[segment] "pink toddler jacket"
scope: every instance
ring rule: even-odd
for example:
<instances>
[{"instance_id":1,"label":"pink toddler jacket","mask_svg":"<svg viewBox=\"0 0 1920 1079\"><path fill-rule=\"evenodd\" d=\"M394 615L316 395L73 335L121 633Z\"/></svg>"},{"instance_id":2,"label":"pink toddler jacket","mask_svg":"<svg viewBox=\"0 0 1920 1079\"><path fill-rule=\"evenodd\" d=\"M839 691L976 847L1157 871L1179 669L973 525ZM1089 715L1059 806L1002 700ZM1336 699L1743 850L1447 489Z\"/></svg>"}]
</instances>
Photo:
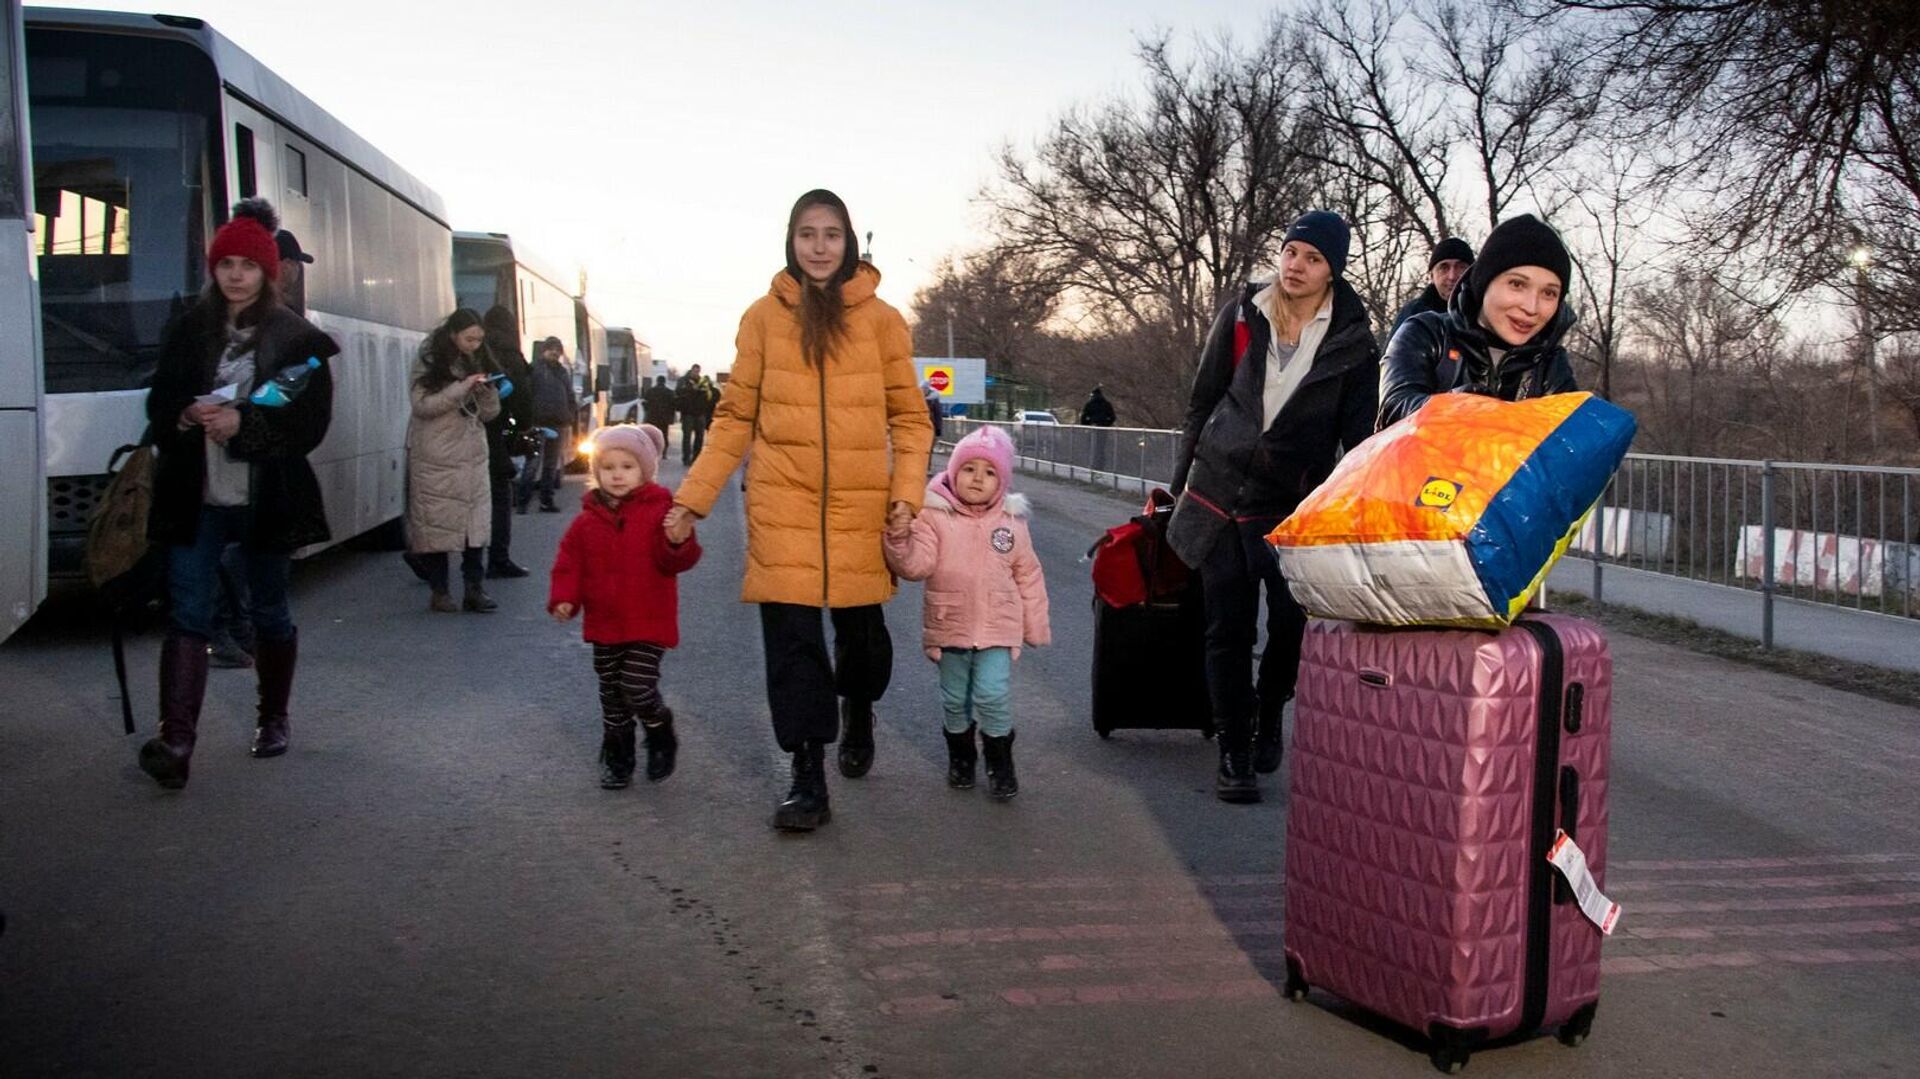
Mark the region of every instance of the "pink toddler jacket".
<instances>
[{"instance_id":1,"label":"pink toddler jacket","mask_svg":"<svg viewBox=\"0 0 1920 1079\"><path fill-rule=\"evenodd\" d=\"M1038 646L1051 643L1047 595L1042 568L1034 550L1027 525L1028 505L1023 495L1013 494L982 507L967 506L952 492L943 474L928 485L924 507L906 538L884 540L887 565L900 578L925 581L923 648L970 648Z\"/></svg>"}]
</instances>

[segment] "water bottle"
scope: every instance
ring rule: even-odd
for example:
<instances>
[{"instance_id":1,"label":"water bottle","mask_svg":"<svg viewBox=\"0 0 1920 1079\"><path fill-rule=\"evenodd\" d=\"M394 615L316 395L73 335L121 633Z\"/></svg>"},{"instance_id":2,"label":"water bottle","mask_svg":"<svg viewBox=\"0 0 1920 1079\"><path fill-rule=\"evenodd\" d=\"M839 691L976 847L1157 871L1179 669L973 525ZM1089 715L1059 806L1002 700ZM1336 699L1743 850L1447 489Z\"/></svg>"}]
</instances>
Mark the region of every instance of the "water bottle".
<instances>
[{"instance_id":1,"label":"water bottle","mask_svg":"<svg viewBox=\"0 0 1920 1079\"><path fill-rule=\"evenodd\" d=\"M274 408L283 407L291 403L305 388L311 379L313 372L320 368L321 360L316 357L311 357L304 363L283 368L270 379L255 390L250 397L250 401L257 406Z\"/></svg>"}]
</instances>

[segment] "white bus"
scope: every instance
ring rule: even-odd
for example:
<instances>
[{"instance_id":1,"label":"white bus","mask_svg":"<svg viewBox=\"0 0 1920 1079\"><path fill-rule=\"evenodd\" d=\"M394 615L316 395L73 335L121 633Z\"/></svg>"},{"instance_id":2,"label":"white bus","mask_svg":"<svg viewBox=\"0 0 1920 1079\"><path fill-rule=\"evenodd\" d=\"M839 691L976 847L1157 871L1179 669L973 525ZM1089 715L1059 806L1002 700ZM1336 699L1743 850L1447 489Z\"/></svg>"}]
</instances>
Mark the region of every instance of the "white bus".
<instances>
[{"instance_id":1,"label":"white bus","mask_svg":"<svg viewBox=\"0 0 1920 1079\"><path fill-rule=\"evenodd\" d=\"M608 376L605 387L605 423L635 423L642 418L640 394L652 382L653 361L650 347L628 327L607 327L608 351Z\"/></svg>"},{"instance_id":2,"label":"white bus","mask_svg":"<svg viewBox=\"0 0 1920 1079\"><path fill-rule=\"evenodd\" d=\"M32 227L32 189L28 181L28 136L25 96L21 8L17 0L0 2L0 148L0 324L14 331L0 336L0 460L7 464L0 472L0 640L5 640L37 609L46 592L46 504L42 452L40 405L42 384Z\"/></svg>"},{"instance_id":3,"label":"white bus","mask_svg":"<svg viewBox=\"0 0 1920 1079\"><path fill-rule=\"evenodd\" d=\"M336 398L329 435L311 456L336 542L399 520L403 507L409 368L424 333L452 307L451 232L441 197L251 56L197 18L28 8L25 31L44 371L43 414L51 570L77 573L86 525L114 447L137 440L144 428L144 400L166 325L193 301L206 279L204 248L234 201L256 195L268 197L314 261L303 274L307 316L343 346L333 366Z\"/></svg>"},{"instance_id":4,"label":"white bus","mask_svg":"<svg viewBox=\"0 0 1920 1079\"><path fill-rule=\"evenodd\" d=\"M508 234L463 231L454 233L453 266L457 305L483 314L497 304L514 312L519 322L522 350L530 362L537 359L537 345L547 337L559 338L565 348L579 405L574 434L581 444L601 415L596 406L595 365L606 363L606 327L585 302L568 291L562 275L516 244ZM577 455L575 446L565 448L569 462Z\"/></svg>"}]
</instances>

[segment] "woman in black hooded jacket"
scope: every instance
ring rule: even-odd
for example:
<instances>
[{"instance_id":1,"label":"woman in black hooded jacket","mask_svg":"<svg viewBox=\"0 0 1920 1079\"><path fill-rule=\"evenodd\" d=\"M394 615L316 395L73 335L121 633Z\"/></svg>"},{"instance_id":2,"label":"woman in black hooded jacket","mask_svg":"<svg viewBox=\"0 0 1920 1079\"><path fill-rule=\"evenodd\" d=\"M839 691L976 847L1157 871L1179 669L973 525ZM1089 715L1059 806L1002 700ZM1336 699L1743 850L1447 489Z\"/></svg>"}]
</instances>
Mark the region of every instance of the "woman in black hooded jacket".
<instances>
[{"instance_id":1,"label":"woman in black hooded jacket","mask_svg":"<svg viewBox=\"0 0 1920 1079\"><path fill-rule=\"evenodd\" d=\"M333 385L328 361L340 351L331 337L282 304L278 296L277 214L265 200L245 200L216 234L206 254L211 281L198 301L168 330L148 397L147 412L157 457L148 536L167 550L170 626L160 654L160 730L140 751L140 766L164 788L185 786L207 679L208 643L220 556L229 542L241 545L249 588L249 609L257 639L258 720L251 751L256 758L279 756L289 748L288 708L297 653L297 634L287 600L290 553L330 538L320 487L306 456L318 446L330 426ZM248 396L283 370L304 365L318 361L290 402L273 407L251 403ZM217 389L236 389L229 404L208 400Z\"/></svg>"},{"instance_id":2,"label":"woman in black hooded jacket","mask_svg":"<svg viewBox=\"0 0 1920 1079\"><path fill-rule=\"evenodd\" d=\"M1472 392L1512 401L1578 390L1563 340L1577 316L1566 297L1571 271L1571 256L1555 230L1528 214L1503 221L1490 235L1446 311L1413 314L1393 333L1382 363L1377 431L1414 413L1435 393Z\"/></svg>"}]
</instances>

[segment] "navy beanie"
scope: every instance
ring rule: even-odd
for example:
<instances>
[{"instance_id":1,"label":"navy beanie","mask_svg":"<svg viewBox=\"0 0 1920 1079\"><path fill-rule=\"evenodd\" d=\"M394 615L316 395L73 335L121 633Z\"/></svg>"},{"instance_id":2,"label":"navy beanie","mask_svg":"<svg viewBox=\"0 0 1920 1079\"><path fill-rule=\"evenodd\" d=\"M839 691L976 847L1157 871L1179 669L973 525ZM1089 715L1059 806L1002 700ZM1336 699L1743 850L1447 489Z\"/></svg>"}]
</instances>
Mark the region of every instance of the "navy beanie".
<instances>
[{"instance_id":1,"label":"navy beanie","mask_svg":"<svg viewBox=\"0 0 1920 1079\"><path fill-rule=\"evenodd\" d=\"M1323 209L1304 213L1292 224L1284 235L1283 242L1301 241L1314 247L1328 261L1334 278L1342 278L1348 255L1350 239L1350 226L1337 214Z\"/></svg>"},{"instance_id":2,"label":"navy beanie","mask_svg":"<svg viewBox=\"0 0 1920 1079\"><path fill-rule=\"evenodd\" d=\"M1492 281L1502 273L1520 266L1540 266L1558 275L1564 292L1569 287L1572 269L1570 253L1558 234L1553 228L1531 215L1523 214L1502 222L1490 233L1468 274L1475 295L1484 296Z\"/></svg>"},{"instance_id":3,"label":"navy beanie","mask_svg":"<svg viewBox=\"0 0 1920 1079\"><path fill-rule=\"evenodd\" d=\"M1470 245L1463 239L1456 237L1449 237L1442 240L1435 246L1429 259L1428 268L1431 269L1443 261L1456 260L1467 263L1475 262L1475 255Z\"/></svg>"}]
</instances>

